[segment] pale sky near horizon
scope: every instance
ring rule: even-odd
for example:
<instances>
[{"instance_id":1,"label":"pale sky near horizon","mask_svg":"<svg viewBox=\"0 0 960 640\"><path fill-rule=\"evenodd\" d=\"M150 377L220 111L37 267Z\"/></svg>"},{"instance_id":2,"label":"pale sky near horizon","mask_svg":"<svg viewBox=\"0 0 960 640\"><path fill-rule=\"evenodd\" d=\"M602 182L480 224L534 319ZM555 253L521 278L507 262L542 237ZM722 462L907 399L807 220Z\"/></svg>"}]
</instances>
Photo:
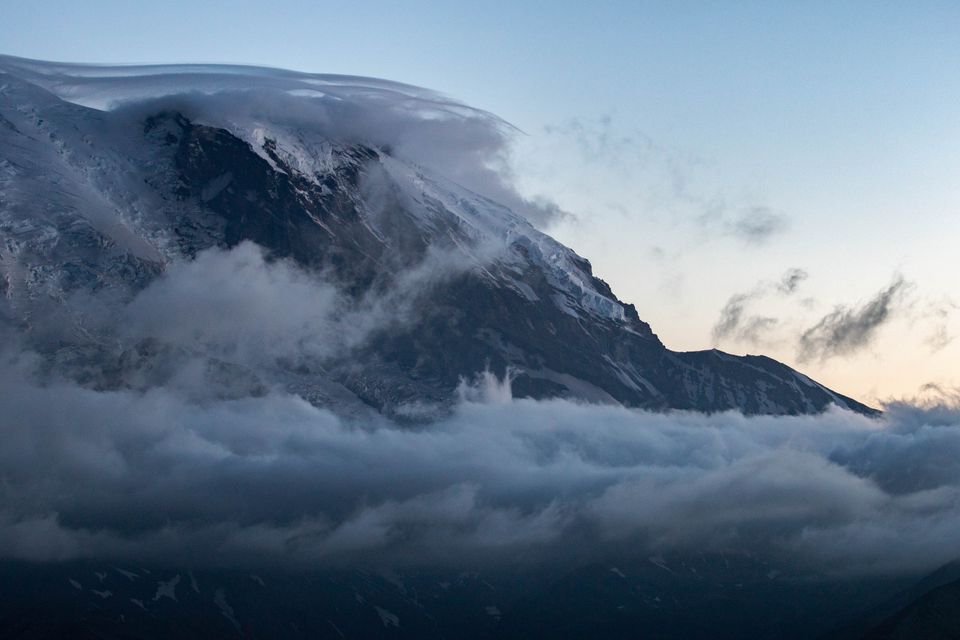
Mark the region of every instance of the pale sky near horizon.
<instances>
[{"instance_id":1,"label":"pale sky near horizon","mask_svg":"<svg viewBox=\"0 0 960 640\"><path fill-rule=\"evenodd\" d=\"M0 0L0 53L49 60L114 63L173 62L228 62L380 77L432 88L499 115L522 130L511 162L521 191L555 201L572 215L545 229L586 256L621 299L632 302L668 346L680 350L718 347L734 353L765 353L791 364L837 390L869 402L917 394L924 383L960 388L960 258L955 248L960 228L960 2L728 2L402 2L163 2ZM715 334L725 304L739 294L740 315ZM790 268L802 270L793 290L777 285Z\"/></svg>"}]
</instances>

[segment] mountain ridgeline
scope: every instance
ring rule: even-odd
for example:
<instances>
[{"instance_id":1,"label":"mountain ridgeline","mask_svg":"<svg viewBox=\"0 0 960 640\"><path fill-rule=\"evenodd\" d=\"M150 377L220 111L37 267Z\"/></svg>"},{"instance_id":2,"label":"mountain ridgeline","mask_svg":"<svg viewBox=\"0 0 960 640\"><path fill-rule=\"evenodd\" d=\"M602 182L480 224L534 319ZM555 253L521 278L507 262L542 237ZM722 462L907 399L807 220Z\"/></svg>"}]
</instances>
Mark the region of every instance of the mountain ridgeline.
<instances>
[{"instance_id":1,"label":"mountain ridgeline","mask_svg":"<svg viewBox=\"0 0 960 640\"><path fill-rule=\"evenodd\" d=\"M801 414L821 412L832 404L868 415L874 411L765 356L733 356L719 351L675 352L664 346L632 305L621 302L586 260L533 227L525 217L426 168L384 144L322 131L198 111L189 100L143 98L130 107L123 83L115 85L120 107L108 109L86 107L59 83L56 74L6 57L0 61L0 308L6 327L63 374L99 388L162 385L170 367L157 362L179 349L149 335L118 341L115 327L94 318L88 298L96 297L98 308L126 305L177 265L211 252L258 246L268 264L282 264L337 291L343 309L365 313L370 323L359 335L333 332L324 339L337 345L314 357L276 358L269 368L258 368L228 352L219 353L207 375L255 390L278 384L318 405L349 413L377 412L398 419L420 419L455 399L460 382L486 370L511 377L514 397L568 397L653 410L740 411L746 414Z\"/></svg>"}]
</instances>

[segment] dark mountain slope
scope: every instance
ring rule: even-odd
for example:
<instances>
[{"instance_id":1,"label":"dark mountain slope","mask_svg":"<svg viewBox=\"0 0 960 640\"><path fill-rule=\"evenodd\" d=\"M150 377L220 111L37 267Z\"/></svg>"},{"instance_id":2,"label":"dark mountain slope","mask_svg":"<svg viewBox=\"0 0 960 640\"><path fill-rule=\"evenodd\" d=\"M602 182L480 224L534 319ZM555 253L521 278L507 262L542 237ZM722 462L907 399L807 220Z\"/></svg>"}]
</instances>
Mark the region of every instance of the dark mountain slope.
<instances>
[{"instance_id":1,"label":"dark mountain slope","mask_svg":"<svg viewBox=\"0 0 960 640\"><path fill-rule=\"evenodd\" d=\"M512 211L393 155L389 149L258 122L257 129L234 123L235 129L196 122L165 104L145 102L135 110L100 111L67 102L19 75L11 63L0 84L0 234L6 322L21 327L29 345L60 363L83 362L84 378L102 386L126 385L124 367L156 349L155 345L115 343L112 330L99 330L69 303L80 293L128 301L172 264L214 247L228 249L250 241L264 248L271 260L289 259L322 282L330 282L357 304L374 299L385 318L362 339L307 365L243 373L287 385L315 402L337 404L345 395L393 416L410 403L448 403L461 380L488 368L501 375L512 370L514 394L534 397L569 396L659 410L740 411L749 414L798 414L820 412L832 403L868 414L873 410L831 391L776 361L758 356L736 357L717 351L680 353L667 350L631 305L620 302L587 261L540 232Z\"/></svg>"}]
</instances>

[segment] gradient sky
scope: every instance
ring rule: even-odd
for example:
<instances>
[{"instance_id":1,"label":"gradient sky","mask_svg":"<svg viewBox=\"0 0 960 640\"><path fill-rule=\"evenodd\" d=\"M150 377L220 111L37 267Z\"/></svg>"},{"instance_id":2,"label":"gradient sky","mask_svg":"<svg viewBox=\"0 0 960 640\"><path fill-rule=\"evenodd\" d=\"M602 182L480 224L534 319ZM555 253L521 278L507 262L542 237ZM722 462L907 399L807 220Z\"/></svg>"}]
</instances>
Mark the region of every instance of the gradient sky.
<instances>
[{"instance_id":1,"label":"gradient sky","mask_svg":"<svg viewBox=\"0 0 960 640\"><path fill-rule=\"evenodd\" d=\"M0 53L43 59L84 62L239 62L318 72L377 76L432 88L499 115L522 129L511 163L525 194L549 197L571 214L547 230L588 257L621 298L634 304L668 346L677 349L721 348L736 353L768 353L837 389L866 401L916 395L925 383L960 388L960 260L956 248L960 227L960 3L606 2L443 3L427 2L162 2L0 0ZM840 306L831 323L870 325L849 348L822 349L803 359L798 338ZM718 337L712 332L729 298L745 294L740 328ZM866 306L900 276L904 279L879 317ZM774 284L792 267L809 274L789 296ZM763 318L752 333L742 331L747 322Z\"/></svg>"}]
</instances>

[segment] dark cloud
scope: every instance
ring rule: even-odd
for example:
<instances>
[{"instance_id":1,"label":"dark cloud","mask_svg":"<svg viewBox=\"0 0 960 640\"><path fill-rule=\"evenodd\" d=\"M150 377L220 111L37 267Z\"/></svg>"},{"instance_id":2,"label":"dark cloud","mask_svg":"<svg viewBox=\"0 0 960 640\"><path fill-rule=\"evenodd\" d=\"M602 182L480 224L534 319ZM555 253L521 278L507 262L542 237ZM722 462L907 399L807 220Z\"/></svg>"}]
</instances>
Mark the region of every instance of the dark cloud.
<instances>
[{"instance_id":1,"label":"dark cloud","mask_svg":"<svg viewBox=\"0 0 960 640\"><path fill-rule=\"evenodd\" d=\"M801 284L808 276L807 272L799 268L791 268L786 271L776 283L761 281L751 291L732 295L721 310L720 315L712 330L712 335L715 345L723 340L731 338L743 343L755 345L763 345L768 343L769 337L781 324L780 320L774 317L748 313L748 307L755 302L764 298L775 292L787 297L795 293Z\"/></svg>"},{"instance_id":2,"label":"dark cloud","mask_svg":"<svg viewBox=\"0 0 960 640\"><path fill-rule=\"evenodd\" d=\"M929 382L920 387L918 396L901 402L901 406L918 406L927 409L935 409L939 407L960 407L960 388L933 382Z\"/></svg>"},{"instance_id":3,"label":"dark cloud","mask_svg":"<svg viewBox=\"0 0 960 640\"><path fill-rule=\"evenodd\" d=\"M779 326L780 322L777 318L766 316L750 316L743 324L738 333L738 339L742 342L750 344L765 344L769 338L770 334Z\"/></svg>"},{"instance_id":4,"label":"dark cloud","mask_svg":"<svg viewBox=\"0 0 960 640\"><path fill-rule=\"evenodd\" d=\"M791 268L786 271L776 285L777 291L784 295L791 295L797 291L801 283L810 276L805 270L798 268Z\"/></svg>"},{"instance_id":5,"label":"dark cloud","mask_svg":"<svg viewBox=\"0 0 960 640\"><path fill-rule=\"evenodd\" d=\"M958 308L957 304L950 300L940 300L927 306L926 318L932 325L924 342L932 354L943 349L953 342L955 336L950 332L949 323L951 317Z\"/></svg>"},{"instance_id":6,"label":"dark cloud","mask_svg":"<svg viewBox=\"0 0 960 640\"><path fill-rule=\"evenodd\" d=\"M839 306L800 335L798 357L802 362L817 358L822 360L841 355L849 355L869 346L878 329L889 320L909 284L901 276L897 276L889 286L879 292L864 305L854 308Z\"/></svg>"},{"instance_id":7,"label":"dark cloud","mask_svg":"<svg viewBox=\"0 0 960 640\"><path fill-rule=\"evenodd\" d=\"M712 330L713 339L716 342L735 334L740 327L743 319L747 303L754 298L754 293L748 294L734 294L727 302L720 312L720 316Z\"/></svg>"},{"instance_id":8,"label":"dark cloud","mask_svg":"<svg viewBox=\"0 0 960 640\"><path fill-rule=\"evenodd\" d=\"M753 299L749 295L737 294L730 298L722 310L719 318L712 330L712 336L715 344L719 344L723 340L732 338L739 342L754 345L763 345L768 344L771 334L780 326L780 321L774 317L759 315L748 315L745 308Z\"/></svg>"},{"instance_id":9,"label":"dark cloud","mask_svg":"<svg viewBox=\"0 0 960 640\"><path fill-rule=\"evenodd\" d=\"M931 332L927 337L925 341L931 353L935 353L941 350L947 346L953 341L954 337L948 331L946 324L938 324L933 328Z\"/></svg>"},{"instance_id":10,"label":"dark cloud","mask_svg":"<svg viewBox=\"0 0 960 640\"><path fill-rule=\"evenodd\" d=\"M775 236L785 231L789 226L788 219L784 214L777 212L765 206L754 206L744 211L735 219L726 223L727 233L736 237L749 244L760 245L765 243Z\"/></svg>"}]
</instances>

